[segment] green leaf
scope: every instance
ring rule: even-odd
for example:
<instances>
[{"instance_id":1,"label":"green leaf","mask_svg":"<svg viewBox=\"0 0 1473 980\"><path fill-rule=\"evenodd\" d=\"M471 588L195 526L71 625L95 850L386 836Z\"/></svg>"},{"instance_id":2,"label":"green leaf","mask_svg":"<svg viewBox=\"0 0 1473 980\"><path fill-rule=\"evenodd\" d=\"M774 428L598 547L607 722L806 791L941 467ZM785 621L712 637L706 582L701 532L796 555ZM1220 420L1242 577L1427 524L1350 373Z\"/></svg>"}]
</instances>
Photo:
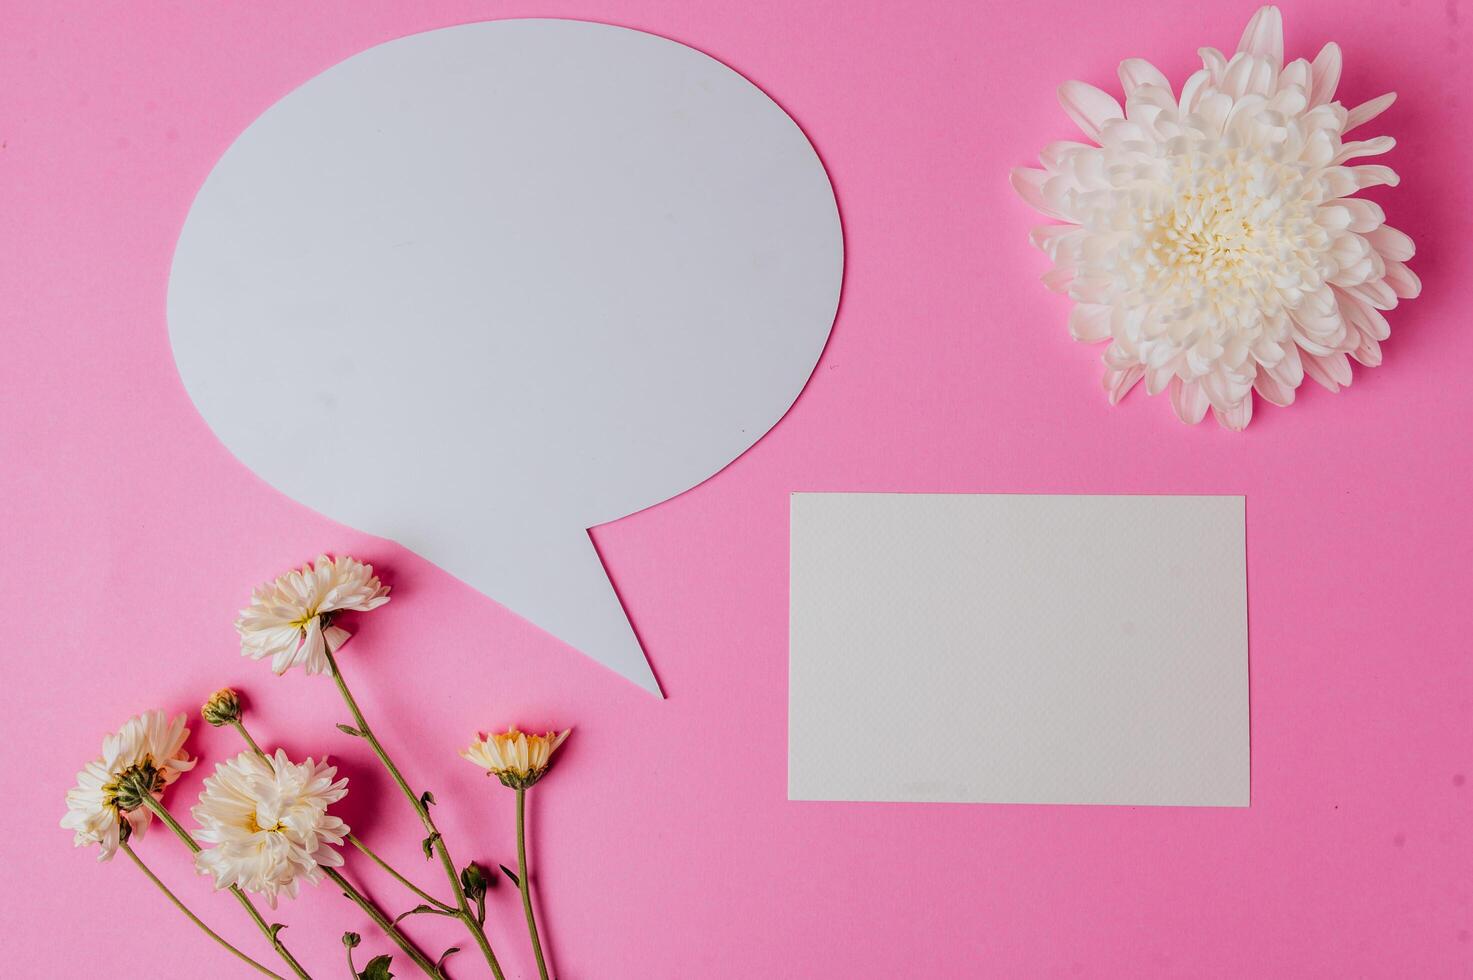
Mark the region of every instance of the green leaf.
<instances>
[{"instance_id":1,"label":"green leaf","mask_svg":"<svg viewBox=\"0 0 1473 980\"><path fill-rule=\"evenodd\" d=\"M520 883L517 875L504 865L500 865L500 868L507 877L518 887L520 887Z\"/></svg>"},{"instance_id":2,"label":"green leaf","mask_svg":"<svg viewBox=\"0 0 1473 980\"><path fill-rule=\"evenodd\" d=\"M402 914L393 920L395 924L410 916L418 914L432 914L452 917L457 914L440 909L427 904L421 904Z\"/></svg>"},{"instance_id":3,"label":"green leaf","mask_svg":"<svg viewBox=\"0 0 1473 980\"><path fill-rule=\"evenodd\" d=\"M367 965L364 971L358 974L358 980L393 980L394 975L389 969L392 959L390 955L384 954L373 958Z\"/></svg>"},{"instance_id":4,"label":"green leaf","mask_svg":"<svg viewBox=\"0 0 1473 980\"><path fill-rule=\"evenodd\" d=\"M273 943L277 941L277 936L280 931L286 927L286 925L281 923L276 923L269 926L269 937Z\"/></svg>"},{"instance_id":5,"label":"green leaf","mask_svg":"<svg viewBox=\"0 0 1473 980\"><path fill-rule=\"evenodd\" d=\"M422 842L422 848L426 861L430 860L433 856L433 850L435 842L440 839L440 834L436 832L425 838Z\"/></svg>"},{"instance_id":6,"label":"green leaf","mask_svg":"<svg viewBox=\"0 0 1473 980\"><path fill-rule=\"evenodd\" d=\"M420 801L422 805L427 807L436 803L436 801L433 795L430 791L426 791L420 796Z\"/></svg>"},{"instance_id":7,"label":"green leaf","mask_svg":"<svg viewBox=\"0 0 1473 980\"><path fill-rule=\"evenodd\" d=\"M456 946L452 946L445 950L436 962L435 965L437 969L441 967L447 958L460 951L460 947Z\"/></svg>"},{"instance_id":8,"label":"green leaf","mask_svg":"<svg viewBox=\"0 0 1473 980\"><path fill-rule=\"evenodd\" d=\"M339 723L336 727L344 733L354 737L363 737L363 733L359 730L347 724Z\"/></svg>"}]
</instances>

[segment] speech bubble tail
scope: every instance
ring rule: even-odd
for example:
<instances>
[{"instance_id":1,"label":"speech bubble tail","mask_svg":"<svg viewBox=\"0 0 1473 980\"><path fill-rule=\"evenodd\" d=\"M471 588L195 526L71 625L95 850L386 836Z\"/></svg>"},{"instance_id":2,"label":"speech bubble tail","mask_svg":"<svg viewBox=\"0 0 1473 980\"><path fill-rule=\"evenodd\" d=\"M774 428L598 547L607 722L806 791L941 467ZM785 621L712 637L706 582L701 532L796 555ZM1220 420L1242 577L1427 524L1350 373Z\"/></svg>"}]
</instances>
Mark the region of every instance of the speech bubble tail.
<instances>
[{"instance_id":1,"label":"speech bubble tail","mask_svg":"<svg viewBox=\"0 0 1473 980\"><path fill-rule=\"evenodd\" d=\"M523 618L656 696L665 697L587 530L579 528L543 531L523 526L496 547L458 555L461 559L473 558L475 565L456 569L460 562L442 562L443 566ZM431 554L445 554L437 548Z\"/></svg>"},{"instance_id":2,"label":"speech bubble tail","mask_svg":"<svg viewBox=\"0 0 1473 980\"><path fill-rule=\"evenodd\" d=\"M559 583L559 588L547 590L551 608L540 618L532 617L534 623L658 697L664 696L609 576L587 530L578 528L568 534L563 545L548 543L551 554L566 554L555 570Z\"/></svg>"}]
</instances>

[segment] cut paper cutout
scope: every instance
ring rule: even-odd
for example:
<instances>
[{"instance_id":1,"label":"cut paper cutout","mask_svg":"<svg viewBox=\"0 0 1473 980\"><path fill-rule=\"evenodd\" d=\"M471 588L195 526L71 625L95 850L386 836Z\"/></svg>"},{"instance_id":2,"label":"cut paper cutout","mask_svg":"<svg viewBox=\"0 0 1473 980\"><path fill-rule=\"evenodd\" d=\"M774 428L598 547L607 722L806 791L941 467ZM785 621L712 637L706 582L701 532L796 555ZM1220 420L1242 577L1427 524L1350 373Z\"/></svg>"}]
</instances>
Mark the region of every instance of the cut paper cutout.
<instances>
[{"instance_id":1,"label":"cut paper cutout","mask_svg":"<svg viewBox=\"0 0 1473 980\"><path fill-rule=\"evenodd\" d=\"M787 411L813 370L833 323L842 275L842 237L832 187L812 146L788 115L739 74L691 48L644 33L580 21L508 20L455 27L396 40L357 55L304 84L255 121L220 160L194 202L176 249L168 300L171 341L183 382L208 424L237 457L279 490L341 522L397 541L655 694L658 687L586 530L671 497L714 474L760 438Z\"/></svg>"},{"instance_id":2,"label":"cut paper cutout","mask_svg":"<svg viewBox=\"0 0 1473 980\"><path fill-rule=\"evenodd\" d=\"M789 799L808 800L1247 806L1249 801L1248 691L1243 498L1204 496L1068 496L832 493L794 495L791 502L791 598Z\"/></svg>"}]
</instances>

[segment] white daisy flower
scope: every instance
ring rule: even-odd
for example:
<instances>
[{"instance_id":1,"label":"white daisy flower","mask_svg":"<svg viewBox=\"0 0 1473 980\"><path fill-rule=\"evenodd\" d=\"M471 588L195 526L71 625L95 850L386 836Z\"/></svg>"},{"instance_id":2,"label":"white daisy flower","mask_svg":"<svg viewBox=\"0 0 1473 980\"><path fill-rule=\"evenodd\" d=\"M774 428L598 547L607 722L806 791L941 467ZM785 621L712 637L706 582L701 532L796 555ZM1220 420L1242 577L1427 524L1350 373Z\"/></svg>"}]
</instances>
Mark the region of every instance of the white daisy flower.
<instances>
[{"instance_id":1,"label":"white daisy flower","mask_svg":"<svg viewBox=\"0 0 1473 980\"><path fill-rule=\"evenodd\" d=\"M67 811L59 825L74 832L74 846L99 845L99 861L111 860L125 834L143 836L153 816L137 796L132 777L125 787L124 776L141 777L155 798L162 798L163 789L196 764L182 749L189 733L183 713L170 721L162 711L154 710L131 718L115 733L104 737L101 756L88 763L77 775L77 786L66 793Z\"/></svg>"},{"instance_id":2,"label":"white daisy flower","mask_svg":"<svg viewBox=\"0 0 1473 980\"><path fill-rule=\"evenodd\" d=\"M202 828L194 837L207 847L195 856L198 871L212 877L217 888L236 886L245 891L264 895L273 908L281 892L295 898L302 880L315 884L324 877L320 867L339 867L344 860L330 845L341 845L350 829L342 820L327 813L327 807L346 796L347 778L335 781L336 768L310 759L294 765L280 748L269 759L249 751L219 765L204 782L204 791L191 813Z\"/></svg>"},{"instance_id":3,"label":"white daisy flower","mask_svg":"<svg viewBox=\"0 0 1473 980\"><path fill-rule=\"evenodd\" d=\"M256 660L272 656L272 670L279 675L299 664L310 675L328 671L327 651L335 652L351 634L332 623L333 614L344 611L369 611L389 601L389 589L374 576L372 566L348 557L332 559L323 554L311 565L290 572L255 589L249 606L242 610L235 624L242 641L242 654Z\"/></svg>"},{"instance_id":4,"label":"white daisy flower","mask_svg":"<svg viewBox=\"0 0 1473 980\"><path fill-rule=\"evenodd\" d=\"M1348 165L1350 160L1385 153L1395 145L1390 136L1356 141L1342 138L1392 105L1391 93L1349 110L1333 98L1341 75L1341 50L1329 42L1314 59L1285 62L1280 10L1269 5L1255 13L1231 59L1211 47L1199 49L1204 65L1175 94L1161 71L1142 59L1128 59L1118 68L1126 104L1087 83L1068 81L1058 91L1064 109L1093 143L1062 141L1042 150L1043 169L1018 168L1012 184L1030 205L1065 224L1036 227L1032 239L1054 262L1045 284L1077 301L1068 321L1073 337L1087 343L1106 342L1104 386L1113 405L1143 378L1151 395L1168 389L1175 412L1184 422L1197 423L1210 407L1221 425L1240 430L1251 421L1254 391L1271 404L1289 405L1306 374L1333 392L1351 383L1350 358L1369 368L1379 364L1389 328L1383 312L1420 293L1419 279L1404 264L1415 251L1410 237L1388 225L1378 204L1349 196L1369 187L1398 183L1388 166Z\"/></svg>"}]
</instances>

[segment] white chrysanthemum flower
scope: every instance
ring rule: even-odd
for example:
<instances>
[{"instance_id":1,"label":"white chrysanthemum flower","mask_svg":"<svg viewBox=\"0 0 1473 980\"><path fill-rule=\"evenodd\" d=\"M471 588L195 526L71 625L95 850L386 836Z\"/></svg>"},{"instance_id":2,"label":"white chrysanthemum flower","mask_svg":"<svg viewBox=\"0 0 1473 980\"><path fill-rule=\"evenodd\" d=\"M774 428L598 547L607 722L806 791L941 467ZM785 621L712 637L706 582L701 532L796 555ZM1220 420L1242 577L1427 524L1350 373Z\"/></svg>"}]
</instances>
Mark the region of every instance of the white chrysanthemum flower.
<instances>
[{"instance_id":1,"label":"white chrysanthemum flower","mask_svg":"<svg viewBox=\"0 0 1473 980\"><path fill-rule=\"evenodd\" d=\"M122 823L127 822L129 835L143 836L153 815L135 796L132 786L123 786L124 774L141 774L156 798L161 798L164 788L196 764L182 748L189 734L183 714L171 720L156 709L130 719L115 733L104 737L101 757L90 761L77 775L77 785L65 796L68 808L59 825L74 832L74 846L99 845L99 861L111 860L123 837Z\"/></svg>"},{"instance_id":2,"label":"white chrysanthemum flower","mask_svg":"<svg viewBox=\"0 0 1473 980\"><path fill-rule=\"evenodd\" d=\"M539 735L523 733L513 726L508 731L480 737L459 754L498 778L504 785L514 788L526 788L540 779L548 769L554 752L570 734L570 730Z\"/></svg>"},{"instance_id":3,"label":"white chrysanthemum flower","mask_svg":"<svg viewBox=\"0 0 1473 980\"><path fill-rule=\"evenodd\" d=\"M327 651L335 652L351 634L330 622L334 613L345 611L369 611L389 601L389 589L374 576L372 566L348 557L332 559L323 554L311 565L290 572L255 589L249 606L241 611L235 625L242 641L242 654L257 660L271 655L273 671L279 675L300 664L309 675L328 671Z\"/></svg>"},{"instance_id":4,"label":"white chrysanthemum flower","mask_svg":"<svg viewBox=\"0 0 1473 980\"><path fill-rule=\"evenodd\" d=\"M315 884L324 877L320 867L338 867L344 863L340 854L327 845L340 845L350 829L342 820L327 813L327 807L346 796L347 778L335 781L336 769L325 762L293 764L280 748L269 759L249 751L217 765L214 774L206 778L199 802L190 812L202 828L195 836L202 844L214 844L196 855L197 870L212 877L217 888L236 886L246 891L263 894L273 908L280 893L296 898L300 880Z\"/></svg>"},{"instance_id":5,"label":"white chrysanthemum flower","mask_svg":"<svg viewBox=\"0 0 1473 980\"><path fill-rule=\"evenodd\" d=\"M1209 47L1200 50L1204 65L1175 96L1164 74L1142 59L1129 59L1119 66L1126 106L1095 87L1072 80L1058 90L1064 109L1098 145L1061 141L1044 148L1041 169L1019 168L1011 179L1028 204L1065 224L1035 228L1033 240L1055 264L1043 281L1077 301L1068 323L1074 338L1086 342L1108 341L1104 385L1113 404L1143 378L1151 395L1167 389L1180 419L1196 424L1210 406L1221 425L1241 430L1251 419L1253 390L1276 405L1289 405L1306 373L1333 392L1351 382L1350 357L1366 366L1377 366L1389 328L1382 312L1419 293L1421 284L1404 263L1414 254L1410 237L1386 225L1379 205L1347 196L1367 187L1398 182L1386 166L1346 166L1351 159L1384 153L1395 144L1390 137L1345 142L1342 135L1374 118L1394 101L1391 93L1349 110L1333 99L1341 71L1341 50L1329 42L1311 62L1301 59L1283 65L1282 16L1272 5L1254 14L1232 59Z\"/></svg>"}]
</instances>

